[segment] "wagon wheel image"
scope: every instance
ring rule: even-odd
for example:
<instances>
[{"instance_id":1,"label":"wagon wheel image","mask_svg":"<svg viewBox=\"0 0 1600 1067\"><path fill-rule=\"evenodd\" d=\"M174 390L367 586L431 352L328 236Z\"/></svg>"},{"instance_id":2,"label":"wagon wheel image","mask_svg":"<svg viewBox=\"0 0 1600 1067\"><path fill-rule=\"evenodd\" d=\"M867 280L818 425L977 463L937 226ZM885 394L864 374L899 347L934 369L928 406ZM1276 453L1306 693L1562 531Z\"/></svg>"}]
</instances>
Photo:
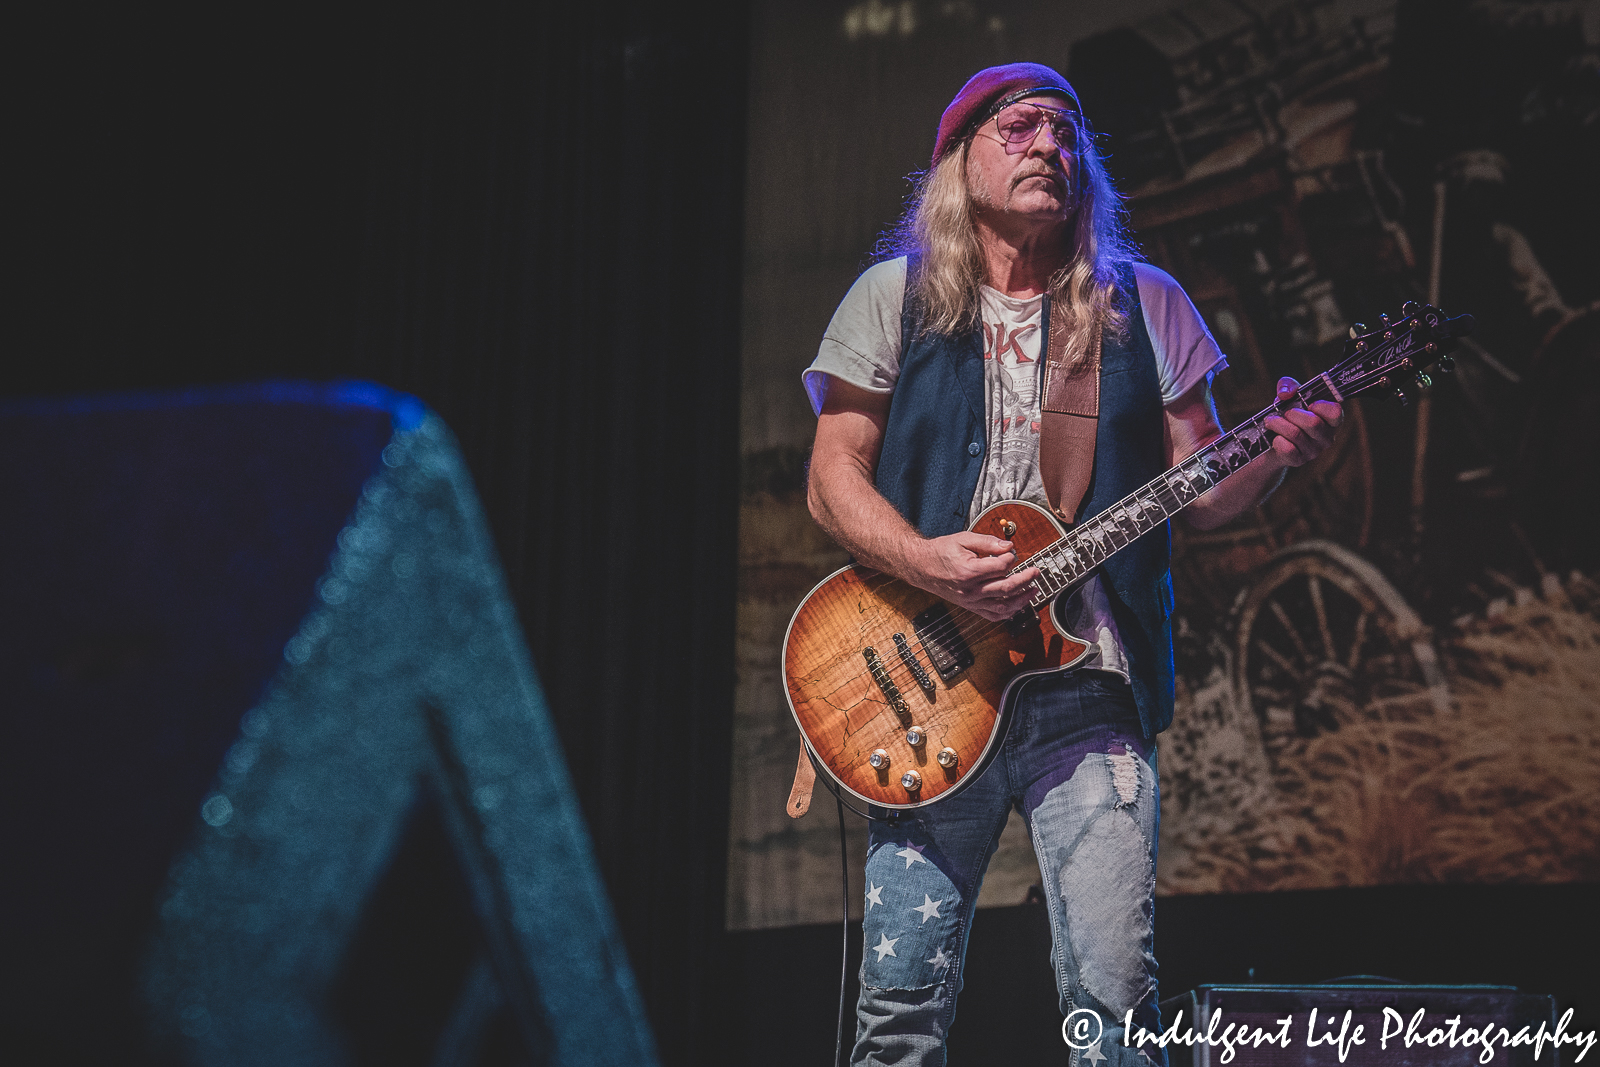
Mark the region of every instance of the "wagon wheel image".
<instances>
[{"instance_id":1,"label":"wagon wheel image","mask_svg":"<svg viewBox=\"0 0 1600 1067\"><path fill-rule=\"evenodd\" d=\"M1429 630L1392 585L1372 564L1340 545L1324 540L1307 540L1280 551L1257 582L1242 591L1235 608L1235 687L1242 707L1255 716L1269 760L1275 760L1298 739L1311 737L1368 717L1395 720L1413 719L1450 710L1450 699Z\"/></svg>"},{"instance_id":2,"label":"wagon wheel image","mask_svg":"<svg viewBox=\"0 0 1600 1067\"><path fill-rule=\"evenodd\" d=\"M1367 544L1372 523L1374 483L1370 441L1361 405L1352 403L1331 447L1268 498L1263 504L1216 530L1204 531L1173 523L1173 569L1181 603L1207 605L1220 616L1235 602L1244 577L1274 560L1290 547L1314 542L1309 539L1336 539L1358 548Z\"/></svg>"},{"instance_id":3,"label":"wagon wheel image","mask_svg":"<svg viewBox=\"0 0 1600 1067\"><path fill-rule=\"evenodd\" d=\"M1330 447L1259 505L1219 528L1205 531L1174 523L1174 576L1180 603L1203 605L1220 616L1230 610L1245 576L1267 565L1283 547L1311 538L1326 538L1362 550L1370 540L1374 511L1374 471L1370 435L1362 404L1351 403ZM1195 304L1230 343L1230 370L1214 381L1214 398L1222 425L1235 425L1257 413L1263 399L1273 395L1281 368L1270 366L1260 350L1243 303L1230 285L1212 278ZM1308 364L1293 370L1304 381L1323 368Z\"/></svg>"}]
</instances>

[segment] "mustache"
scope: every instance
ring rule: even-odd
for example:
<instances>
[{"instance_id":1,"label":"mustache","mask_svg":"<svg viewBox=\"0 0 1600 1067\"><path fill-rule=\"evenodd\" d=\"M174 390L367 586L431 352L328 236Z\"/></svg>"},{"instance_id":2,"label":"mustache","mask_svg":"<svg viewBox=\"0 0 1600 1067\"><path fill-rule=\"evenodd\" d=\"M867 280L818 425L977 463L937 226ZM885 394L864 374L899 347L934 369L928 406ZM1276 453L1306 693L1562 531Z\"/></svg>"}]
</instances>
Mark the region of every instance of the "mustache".
<instances>
[{"instance_id":1,"label":"mustache","mask_svg":"<svg viewBox=\"0 0 1600 1067\"><path fill-rule=\"evenodd\" d=\"M1031 178L1040 177L1049 179L1064 188L1066 184L1066 177L1063 171L1057 168L1043 166L1015 176L1012 183L1014 187Z\"/></svg>"}]
</instances>

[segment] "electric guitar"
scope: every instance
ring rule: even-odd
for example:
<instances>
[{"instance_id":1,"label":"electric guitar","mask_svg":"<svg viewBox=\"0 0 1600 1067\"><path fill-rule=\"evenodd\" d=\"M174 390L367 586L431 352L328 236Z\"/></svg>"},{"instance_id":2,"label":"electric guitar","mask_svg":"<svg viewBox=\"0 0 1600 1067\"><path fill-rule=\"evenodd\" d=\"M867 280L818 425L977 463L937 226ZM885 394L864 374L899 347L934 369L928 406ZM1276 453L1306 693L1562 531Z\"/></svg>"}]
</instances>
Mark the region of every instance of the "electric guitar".
<instances>
[{"instance_id":1,"label":"electric guitar","mask_svg":"<svg viewBox=\"0 0 1600 1067\"><path fill-rule=\"evenodd\" d=\"M919 808L956 794L981 774L995 757L1009 725L1013 692L1029 676L1070 669L1083 661L1092 646L1068 632L1055 607L1114 553L1155 528L1271 447L1265 419L1295 405L1321 400L1343 401L1372 389L1390 388L1405 402L1400 378L1426 388L1428 365L1448 373L1455 339L1472 331L1471 315L1448 319L1436 308L1407 303L1395 321L1383 315L1377 328L1353 327L1342 361L1107 509L1066 531L1043 509L1020 500L996 504L979 515L970 530L1012 541L1018 561L1012 572L1036 565L1040 571L1029 606L1005 622L992 622L898 579L856 565L834 572L807 595L790 620L783 649L787 701L823 782L841 798L891 812Z\"/></svg>"}]
</instances>

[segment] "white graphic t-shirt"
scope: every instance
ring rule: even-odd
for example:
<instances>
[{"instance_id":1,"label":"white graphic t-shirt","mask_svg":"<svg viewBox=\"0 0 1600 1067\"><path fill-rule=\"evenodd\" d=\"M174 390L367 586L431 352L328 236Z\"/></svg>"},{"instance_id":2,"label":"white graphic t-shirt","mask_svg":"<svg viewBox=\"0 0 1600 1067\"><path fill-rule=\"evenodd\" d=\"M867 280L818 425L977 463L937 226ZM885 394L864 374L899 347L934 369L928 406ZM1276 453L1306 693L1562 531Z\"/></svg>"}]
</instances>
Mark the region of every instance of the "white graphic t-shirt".
<instances>
[{"instance_id":1,"label":"white graphic t-shirt","mask_svg":"<svg viewBox=\"0 0 1600 1067\"><path fill-rule=\"evenodd\" d=\"M969 525L987 507L1006 500L1027 500L1049 508L1037 461L1040 426L1041 346L1043 295L1018 300L985 286L981 290L980 322L984 337L983 352L988 423L985 460L968 514Z\"/></svg>"},{"instance_id":2,"label":"white graphic t-shirt","mask_svg":"<svg viewBox=\"0 0 1600 1067\"><path fill-rule=\"evenodd\" d=\"M969 522L992 504L1017 498L1049 508L1038 468L1043 296L1017 300L986 286L981 289L980 319L983 332L987 425L985 461L969 511ZM907 266L903 258L879 263L862 274L834 314L816 358L802 377L815 412L820 412L831 376L872 392L891 394L899 374L901 317ZM1193 305L1176 281L1159 269L1141 262L1134 267L1143 317L1152 344L1163 405L1172 403L1203 379L1226 367L1226 360ZM1062 608L1067 628L1094 647L1083 666L1112 671L1128 678L1128 667L1101 579L1096 575L1077 590Z\"/></svg>"}]
</instances>

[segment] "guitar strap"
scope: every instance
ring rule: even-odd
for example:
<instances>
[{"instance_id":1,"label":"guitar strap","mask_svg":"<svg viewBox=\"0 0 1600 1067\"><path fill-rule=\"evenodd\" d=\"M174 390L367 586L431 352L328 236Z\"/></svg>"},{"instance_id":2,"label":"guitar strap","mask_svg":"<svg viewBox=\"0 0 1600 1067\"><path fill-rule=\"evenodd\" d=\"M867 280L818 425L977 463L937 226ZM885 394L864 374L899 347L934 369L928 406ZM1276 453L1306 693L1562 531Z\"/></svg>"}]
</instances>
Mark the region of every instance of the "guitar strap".
<instances>
[{"instance_id":1,"label":"guitar strap","mask_svg":"<svg viewBox=\"0 0 1600 1067\"><path fill-rule=\"evenodd\" d=\"M1073 362L1067 352L1067 316L1051 316L1046 301L1047 340L1039 447L1040 474L1054 515L1066 526L1074 524L1092 475L1098 426L1100 392L1101 336L1097 330L1085 359ZM809 811L816 773L802 737L793 785L785 808L790 817L798 819Z\"/></svg>"},{"instance_id":2,"label":"guitar strap","mask_svg":"<svg viewBox=\"0 0 1600 1067\"><path fill-rule=\"evenodd\" d=\"M804 739L802 738L799 751L799 757L792 789L785 809L790 817L798 819L808 812L814 788L816 773L807 751Z\"/></svg>"},{"instance_id":3,"label":"guitar strap","mask_svg":"<svg viewBox=\"0 0 1600 1067\"><path fill-rule=\"evenodd\" d=\"M1094 330L1090 350L1082 360L1072 361L1067 350L1067 316L1047 314L1048 330L1039 447L1040 476L1054 515L1067 527L1074 524L1091 479L1097 436L1100 398L1101 334Z\"/></svg>"}]
</instances>

